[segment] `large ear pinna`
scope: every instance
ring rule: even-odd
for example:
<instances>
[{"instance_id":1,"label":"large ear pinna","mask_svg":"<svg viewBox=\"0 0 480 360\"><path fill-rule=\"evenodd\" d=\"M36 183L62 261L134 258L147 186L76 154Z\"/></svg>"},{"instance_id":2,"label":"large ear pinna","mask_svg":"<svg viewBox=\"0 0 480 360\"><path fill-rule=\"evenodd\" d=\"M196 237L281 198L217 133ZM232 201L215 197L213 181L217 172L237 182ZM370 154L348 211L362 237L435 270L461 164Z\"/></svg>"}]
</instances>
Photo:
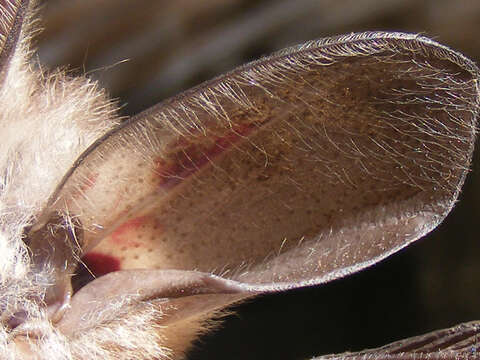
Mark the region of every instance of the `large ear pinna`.
<instances>
[{"instance_id":1,"label":"large ear pinna","mask_svg":"<svg viewBox=\"0 0 480 360\"><path fill-rule=\"evenodd\" d=\"M61 213L79 220L84 230L83 248L86 265L99 274L128 269L150 269L157 278L162 276L160 269L178 269L217 273L229 281L205 292L245 293L271 291L321 283L349 274L376 262L419 238L437 225L451 209L465 177L471 156L478 105L477 68L462 56L424 37L394 33L363 33L310 42L249 64L165 102L127 121L100 140L80 158L58 187L43 218L47 220L52 213ZM96 294L95 281L79 292L62 324L64 331L77 327L75 312L91 303L91 294ZM191 307L218 309L232 300L232 295L216 295L213 301L188 302ZM178 320L191 315L192 309L182 307L174 315ZM179 284L191 275L193 284L199 274L178 272ZM137 271L115 273L129 280ZM103 312L108 305L97 303L94 311ZM168 286L178 288L173 276ZM127 286L116 294L132 291ZM80 301L84 295L89 301Z\"/></svg>"},{"instance_id":2,"label":"large ear pinna","mask_svg":"<svg viewBox=\"0 0 480 360\"><path fill-rule=\"evenodd\" d=\"M243 268L230 277L253 284L301 282L314 283L347 274L384 257L424 234L436 225L450 209L463 181L471 155L477 102L476 69L468 60L425 38L401 34L366 33L308 43L250 64L163 103L128 121L101 139L80 158L52 196L47 214L54 210L67 212L81 222L85 231L85 250L117 257L119 268L170 268L206 271Z\"/></svg>"},{"instance_id":3,"label":"large ear pinna","mask_svg":"<svg viewBox=\"0 0 480 360\"><path fill-rule=\"evenodd\" d=\"M478 68L465 57L425 37L410 34L373 32L329 38L294 47L246 65L162 103L124 122L100 137L81 154L57 180L40 208L31 215L36 220L23 228L32 258L31 268L50 280L40 298L53 329L47 336L35 323L40 319L26 312L23 320L11 326L15 344L28 344L38 352L56 342L61 343L65 358L147 359L182 356L207 320L233 302L261 293L323 283L352 273L373 264L413 242L438 225L452 208L462 185L471 160L478 109ZM81 286L71 300L70 278L82 273L79 259L98 278ZM427 354L422 347L408 347L398 359ZM395 356L395 351L374 350L373 355ZM466 349L459 345L447 356L462 354Z\"/></svg>"}]
</instances>

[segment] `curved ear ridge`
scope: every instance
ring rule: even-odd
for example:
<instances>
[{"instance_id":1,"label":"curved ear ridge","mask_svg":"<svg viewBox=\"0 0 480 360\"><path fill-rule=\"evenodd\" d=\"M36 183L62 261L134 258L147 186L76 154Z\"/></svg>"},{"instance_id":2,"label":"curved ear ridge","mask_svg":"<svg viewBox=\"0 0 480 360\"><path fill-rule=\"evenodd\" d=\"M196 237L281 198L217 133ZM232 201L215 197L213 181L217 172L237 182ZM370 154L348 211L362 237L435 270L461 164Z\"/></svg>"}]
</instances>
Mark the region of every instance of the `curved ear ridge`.
<instances>
[{"instance_id":1,"label":"curved ear ridge","mask_svg":"<svg viewBox=\"0 0 480 360\"><path fill-rule=\"evenodd\" d=\"M22 30L31 1L29 0L0 0L0 85L2 84L8 70L9 63L11 60L17 48L18 43L19 43Z\"/></svg>"}]
</instances>

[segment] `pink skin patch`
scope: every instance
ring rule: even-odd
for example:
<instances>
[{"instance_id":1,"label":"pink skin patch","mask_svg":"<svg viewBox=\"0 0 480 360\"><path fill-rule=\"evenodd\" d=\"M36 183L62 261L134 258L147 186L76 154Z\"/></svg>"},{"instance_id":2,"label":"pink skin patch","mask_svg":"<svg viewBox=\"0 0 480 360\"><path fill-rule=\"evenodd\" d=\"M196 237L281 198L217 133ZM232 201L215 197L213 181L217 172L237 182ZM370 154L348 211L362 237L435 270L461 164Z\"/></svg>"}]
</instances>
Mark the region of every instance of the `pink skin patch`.
<instances>
[{"instance_id":1,"label":"pink skin patch","mask_svg":"<svg viewBox=\"0 0 480 360\"><path fill-rule=\"evenodd\" d=\"M93 187L95 184L99 174L97 173L92 172L88 174L88 175L82 182L80 186L81 191L85 191Z\"/></svg>"},{"instance_id":2,"label":"pink skin patch","mask_svg":"<svg viewBox=\"0 0 480 360\"><path fill-rule=\"evenodd\" d=\"M206 149L202 143L189 143L183 139L172 146L172 148L181 150L171 154L169 159L165 159L159 158L155 163L155 172L160 179L160 187L169 189L177 185L183 180L204 166L211 160L220 155L230 148L244 137L251 133L257 126L251 123L249 124L242 124L227 131L225 135L214 138L214 143Z\"/></svg>"},{"instance_id":3,"label":"pink skin patch","mask_svg":"<svg viewBox=\"0 0 480 360\"><path fill-rule=\"evenodd\" d=\"M117 246L124 246L129 247L138 246L142 244L131 239L136 237L136 231L138 234L138 229L148 221L150 217L144 216L140 216L142 217L133 218L127 221L118 227L111 235L111 241Z\"/></svg>"},{"instance_id":4,"label":"pink skin patch","mask_svg":"<svg viewBox=\"0 0 480 360\"><path fill-rule=\"evenodd\" d=\"M85 264L88 269L96 276L101 276L106 274L112 272L120 270L120 260L112 256L94 252L90 252L83 256L82 260Z\"/></svg>"},{"instance_id":5,"label":"pink skin patch","mask_svg":"<svg viewBox=\"0 0 480 360\"><path fill-rule=\"evenodd\" d=\"M92 188L95 184L99 175L98 173L94 172L90 172L87 177L83 178L79 183L77 188L73 191L71 195L71 199L76 199L82 196L83 193Z\"/></svg>"}]
</instances>

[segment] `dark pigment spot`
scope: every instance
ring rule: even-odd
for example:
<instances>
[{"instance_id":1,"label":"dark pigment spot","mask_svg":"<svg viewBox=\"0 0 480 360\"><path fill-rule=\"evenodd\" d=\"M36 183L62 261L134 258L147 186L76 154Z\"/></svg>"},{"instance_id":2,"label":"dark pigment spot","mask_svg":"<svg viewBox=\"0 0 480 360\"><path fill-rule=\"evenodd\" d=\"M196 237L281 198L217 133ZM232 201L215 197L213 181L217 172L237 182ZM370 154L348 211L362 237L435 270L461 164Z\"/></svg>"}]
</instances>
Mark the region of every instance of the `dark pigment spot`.
<instances>
[{"instance_id":1,"label":"dark pigment spot","mask_svg":"<svg viewBox=\"0 0 480 360\"><path fill-rule=\"evenodd\" d=\"M192 143L182 139L170 147L177 150L171 153L167 159L160 158L155 161L155 172L160 180L160 186L167 189L172 188L207 164L213 159L223 153L252 132L257 127L253 124L242 124L230 129L222 136L214 137L211 142L207 145L203 143Z\"/></svg>"},{"instance_id":2,"label":"dark pigment spot","mask_svg":"<svg viewBox=\"0 0 480 360\"><path fill-rule=\"evenodd\" d=\"M112 272L120 270L121 266L120 265L120 260L112 256L94 252L90 252L83 256L82 260L90 271L94 273L94 275L98 277Z\"/></svg>"}]
</instances>

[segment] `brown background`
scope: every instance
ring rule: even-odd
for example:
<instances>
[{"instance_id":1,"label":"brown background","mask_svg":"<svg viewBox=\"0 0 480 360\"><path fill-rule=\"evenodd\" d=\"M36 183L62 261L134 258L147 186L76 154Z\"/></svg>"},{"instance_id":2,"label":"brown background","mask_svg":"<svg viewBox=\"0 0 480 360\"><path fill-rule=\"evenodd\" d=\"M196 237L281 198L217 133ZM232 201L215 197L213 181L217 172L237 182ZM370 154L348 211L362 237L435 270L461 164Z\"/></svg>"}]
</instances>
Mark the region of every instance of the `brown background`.
<instances>
[{"instance_id":1,"label":"brown background","mask_svg":"<svg viewBox=\"0 0 480 360\"><path fill-rule=\"evenodd\" d=\"M280 1L214 0L43 0L44 31L37 37L40 61L50 66L67 66L74 73L87 72L100 81L124 106L121 110L126 114L135 113L163 99L243 63L287 46L308 40L352 31L391 30L423 33L462 52L478 62L480 58L480 2L476 0L302 0ZM381 345L387 342L465 321L480 319L480 242L477 224L480 204L480 163L477 157L458 206L442 225L430 235L408 249L367 271L320 288L296 290L286 294L265 297L237 309L237 314L228 318L221 330L203 338L191 359L301 359L324 353L359 349Z\"/></svg>"}]
</instances>

